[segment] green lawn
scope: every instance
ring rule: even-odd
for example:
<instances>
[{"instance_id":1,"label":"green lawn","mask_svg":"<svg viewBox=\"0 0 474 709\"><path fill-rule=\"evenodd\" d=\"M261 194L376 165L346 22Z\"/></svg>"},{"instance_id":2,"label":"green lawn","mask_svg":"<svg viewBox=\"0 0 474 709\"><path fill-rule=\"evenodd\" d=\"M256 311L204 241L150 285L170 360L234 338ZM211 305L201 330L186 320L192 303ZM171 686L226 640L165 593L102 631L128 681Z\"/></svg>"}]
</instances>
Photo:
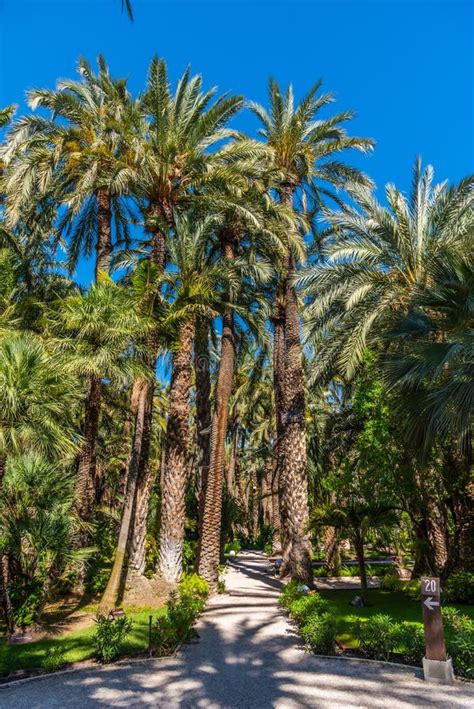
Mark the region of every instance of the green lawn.
<instances>
[{"instance_id":1,"label":"green lawn","mask_svg":"<svg viewBox=\"0 0 474 709\"><path fill-rule=\"evenodd\" d=\"M329 601L331 607L330 611L335 617L338 629L337 639L345 645L351 647L357 647L357 642L354 636L355 621L367 619L375 614L382 613L388 615L397 622L406 621L422 625L422 617L421 602L410 599L406 594L372 589L368 591L367 598L368 606L364 608L356 608L350 605L350 601L359 593L355 590L320 591L320 595ZM460 612L474 619L474 605L458 605L452 604L460 610Z\"/></svg>"},{"instance_id":2,"label":"green lawn","mask_svg":"<svg viewBox=\"0 0 474 709\"><path fill-rule=\"evenodd\" d=\"M90 627L80 630L52 639L44 640L23 645L9 646L4 639L0 643L0 675L2 676L21 669L36 669L41 668L43 660L52 647L60 646L63 651L65 662L70 663L91 658L94 653L92 638L95 628L94 624ZM133 629L123 646L123 653L126 654L146 650L148 645L148 624L150 614L155 618L166 612L166 608L156 609L144 609L126 612L133 622Z\"/></svg>"}]
</instances>

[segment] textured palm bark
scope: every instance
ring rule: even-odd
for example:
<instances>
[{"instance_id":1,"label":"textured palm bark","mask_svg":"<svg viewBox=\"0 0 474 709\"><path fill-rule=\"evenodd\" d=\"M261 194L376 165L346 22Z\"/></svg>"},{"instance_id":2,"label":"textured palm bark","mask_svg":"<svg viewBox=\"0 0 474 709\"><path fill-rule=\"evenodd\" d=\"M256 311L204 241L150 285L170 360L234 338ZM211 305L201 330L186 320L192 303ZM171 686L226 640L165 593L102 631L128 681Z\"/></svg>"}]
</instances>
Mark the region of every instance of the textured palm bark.
<instances>
[{"instance_id":1,"label":"textured palm bark","mask_svg":"<svg viewBox=\"0 0 474 709\"><path fill-rule=\"evenodd\" d=\"M8 633L12 633L14 630L14 624L12 607L10 597L8 590L7 563L6 557L0 555L0 594L1 602ZM0 491L3 485L3 480L5 472L6 462L6 457L0 454Z\"/></svg>"},{"instance_id":2,"label":"textured palm bark","mask_svg":"<svg viewBox=\"0 0 474 709\"><path fill-rule=\"evenodd\" d=\"M325 563L328 569L329 575L337 575L340 567L340 551L338 537L336 527L329 526L324 528L324 541Z\"/></svg>"},{"instance_id":3,"label":"textured palm bark","mask_svg":"<svg viewBox=\"0 0 474 709\"><path fill-rule=\"evenodd\" d=\"M229 463L226 467L226 485L229 495L233 497L235 496L235 474L238 454L238 450L239 414L239 405L236 401L232 409L231 420L231 446Z\"/></svg>"},{"instance_id":4,"label":"textured palm bark","mask_svg":"<svg viewBox=\"0 0 474 709\"><path fill-rule=\"evenodd\" d=\"M364 540L361 531L357 528L354 532L354 544L357 557L359 565L359 572L361 583L361 588L363 592L366 592L368 588L366 570L365 563L364 544Z\"/></svg>"},{"instance_id":5,"label":"textured palm bark","mask_svg":"<svg viewBox=\"0 0 474 709\"><path fill-rule=\"evenodd\" d=\"M110 264L112 248L111 235L111 223L112 217L110 196L106 190L99 190L97 194L98 218L98 230L96 248L95 281L97 282L100 271L108 275L110 271Z\"/></svg>"},{"instance_id":6,"label":"textured palm bark","mask_svg":"<svg viewBox=\"0 0 474 709\"><path fill-rule=\"evenodd\" d=\"M162 498L159 554L157 570L169 583L177 583L182 573L182 556L185 531L185 501L188 472L187 462L189 450L189 420L190 412L189 399L192 382L192 362L194 335L194 322L187 322L181 327L178 350L173 354L172 376L171 380L165 454L165 461L162 478Z\"/></svg>"},{"instance_id":7,"label":"textured palm bark","mask_svg":"<svg viewBox=\"0 0 474 709\"><path fill-rule=\"evenodd\" d=\"M280 555L282 551L282 547L281 540L282 536L281 529L280 504L280 488L278 470L274 465L272 479L272 503L271 510L272 518L271 522L272 526L272 555Z\"/></svg>"},{"instance_id":8,"label":"textured palm bark","mask_svg":"<svg viewBox=\"0 0 474 709\"><path fill-rule=\"evenodd\" d=\"M86 398L85 413L83 428L83 442L77 458L77 471L74 494L74 509L81 519L89 521L93 513L95 501L96 468L97 460L97 441L99 425L101 402L101 382L99 377L95 376L89 378Z\"/></svg>"},{"instance_id":9,"label":"textured palm bark","mask_svg":"<svg viewBox=\"0 0 474 709\"><path fill-rule=\"evenodd\" d=\"M148 343L148 353L145 357L145 364L150 372L149 378L140 378L135 381L132 393L132 406L136 408L135 425L126 478L125 498L122 513L118 541L112 571L100 605L102 609L109 609L116 605L125 582L132 583L134 577L144 569L147 515L149 491L151 486L151 471L148 463L152 425L157 343L155 334L151 334ZM165 249L163 232L155 225L148 229L152 235L151 257L161 271L164 267ZM152 217L157 217L159 211L155 206L148 211ZM125 563L128 552L128 564Z\"/></svg>"},{"instance_id":10,"label":"textured palm bark","mask_svg":"<svg viewBox=\"0 0 474 709\"><path fill-rule=\"evenodd\" d=\"M272 489L273 467L273 462L271 458L268 458L265 464L261 485L261 508L263 524L268 526L272 524L272 510L273 506L272 501L273 494Z\"/></svg>"},{"instance_id":11,"label":"textured palm bark","mask_svg":"<svg viewBox=\"0 0 474 709\"><path fill-rule=\"evenodd\" d=\"M197 435L199 483L198 488L199 499L198 510L198 524L199 536L201 536L202 521L210 458L211 410L211 383L209 349L209 322L207 318L198 317L196 323L194 365L196 393L196 423Z\"/></svg>"},{"instance_id":12,"label":"textured palm bark","mask_svg":"<svg viewBox=\"0 0 474 709\"><path fill-rule=\"evenodd\" d=\"M282 507L284 511L283 526L284 539L281 575L300 580L310 585L314 582L311 561L311 546L308 530L309 524L307 464L304 379L302 364L302 350L300 334L297 295L292 281L294 276L294 264L292 255L289 249L286 256L284 289L285 303L285 345L286 349L285 368L284 412L284 477L282 489L284 500ZM283 205L292 206L295 184L286 184L281 187L280 195Z\"/></svg>"},{"instance_id":13,"label":"textured palm bark","mask_svg":"<svg viewBox=\"0 0 474 709\"><path fill-rule=\"evenodd\" d=\"M147 381L145 390L140 393L145 400L139 408L141 418L138 429L142 431L137 476L134 490L133 513L131 517L127 549L128 555L128 563L126 579L126 584L129 589L137 579L139 582L145 565L147 521L149 505L149 495L153 482L153 471L149 464L149 459L153 414L153 401L155 388L156 354L158 347L158 338L157 333L153 332L149 335L146 364L150 372L150 377ZM165 234L156 220L149 228L151 235L151 259L161 273L165 263ZM151 205L148 215L155 219L163 218L163 211L158 205Z\"/></svg>"},{"instance_id":14,"label":"textured palm bark","mask_svg":"<svg viewBox=\"0 0 474 709\"><path fill-rule=\"evenodd\" d=\"M215 394L216 399L211 428L211 451L209 472L204 502L201 532L198 551L198 572L214 589L217 585L220 550L220 540L223 482L225 462L225 445L229 412L229 402L231 396L235 357L234 318L232 308L228 307L224 309L221 348L221 354ZM234 257L234 250L232 236L226 232L221 235L223 247L224 258L229 260Z\"/></svg>"},{"instance_id":15,"label":"textured palm bark","mask_svg":"<svg viewBox=\"0 0 474 709\"><path fill-rule=\"evenodd\" d=\"M274 447L273 499L273 525L272 548L273 554L282 554L282 539L289 537L282 532L288 516L285 507L286 499L284 492L286 482L284 460L284 437L285 433L284 418L285 365L285 321L284 298L279 297L275 305L275 312L273 321L274 327L273 362L273 382L276 425L276 437Z\"/></svg>"},{"instance_id":16,"label":"textured palm bark","mask_svg":"<svg viewBox=\"0 0 474 709\"><path fill-rule=\"evenodd\" d=\"M137 485L140 469L140 460L145 439L150 434L147 430L148 411L152 404L154 384L152 380L140 378L135 382L133 394L138 400L135 423L134 438L130 455L124 504L114 562L110 577L106 588L100 603L100 610L108 610L117 604L123 581L123 575L125 567L125 559L130 536L133 529L132 520L136 510L136 497Z\"/></svg>"}]
</instances>

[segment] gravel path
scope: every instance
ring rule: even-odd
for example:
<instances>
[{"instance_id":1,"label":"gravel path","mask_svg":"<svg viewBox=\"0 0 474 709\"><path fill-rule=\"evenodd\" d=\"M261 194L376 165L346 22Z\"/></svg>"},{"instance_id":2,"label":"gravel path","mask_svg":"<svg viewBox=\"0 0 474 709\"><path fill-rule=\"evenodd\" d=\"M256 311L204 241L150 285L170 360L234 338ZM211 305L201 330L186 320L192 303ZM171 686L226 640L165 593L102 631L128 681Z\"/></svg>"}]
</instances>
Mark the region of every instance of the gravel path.
<instances>
[{"instance_id":1,"label":"gravel path","mask_svg":"<svg viewBox=\"0 0 474 709\"><path fill-rule=\"evenodd\" d=\"M362 707L400 709L408 707L430 707L455 709L474 706L474 686L459 682L453 687L426 685L417 670L406 670L383 664L340 659L322 659L305 653L299 646L298 639L277 606L279 583L268 572L268 562L261 553L241 553L225 577L229 594L217 596L211 600L199 623L200 642L186 646L176 657L58 674L0 689L0 706L18 709L117 707L146 706L167 709L185 707L191 709L251 709L312 707L322 709Z\"/></svg>"}]
</instances>

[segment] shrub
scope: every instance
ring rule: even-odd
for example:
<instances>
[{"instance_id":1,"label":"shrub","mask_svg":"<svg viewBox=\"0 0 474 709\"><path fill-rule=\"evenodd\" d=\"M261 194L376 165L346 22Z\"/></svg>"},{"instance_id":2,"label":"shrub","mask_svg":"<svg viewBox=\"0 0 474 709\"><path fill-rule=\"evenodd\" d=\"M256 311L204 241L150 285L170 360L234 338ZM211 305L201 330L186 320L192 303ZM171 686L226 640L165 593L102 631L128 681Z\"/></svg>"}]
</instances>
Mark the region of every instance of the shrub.
<instances>
[{"instance_id":1,"label":"shrub","mask_svg":"<svg viewBox=\"0 0 474 709\"><path fill-rule=\"evenodd\" d=\"M96 617L96 630L93 636L93 641L95 648L97 658L102 662L107 663L113 661L120 653L121 646L127 635L131 632L132 626L132 621L125 616L121 616L116 618L111 618L104 614L99 613Z\"/></svg>"},{"instance_id":2,"label":"shrub","mask_svg":"<svg viewBox=\"0 0 474 709\"><path fill-rule=\"evenodd\" d=\"M301 597L302 595L300 591L298 591L299 583L293 580L288 583L284 585L279 599L279 604L285 608L289 608L290 604L295 600Z\"/></svg>"},{"instance_id":3,"label":"shrub","mask_svg":"<svg viewBox=\"0 0 474 709\"><path fill-rule=\"evenodd\" d=\"M444 601L446 602L466 604L474 604L474 573L470 572L463 572L451 575L444 584L442 595Z\"/></svg>"},{"instance_id":4,"label":"shrub","mask_svg":"<svg viewBox=\"0 0 474 709\"><path fill-rule=\"evenodd\" d=\"M397 645L397 637L398 627L388 615L378 614L370 618L364 622L358 621L356 624L356 637L359 643L360 649L370 658L380 660L388 660L391 653Z\"/></svg>"},{"instance_id":5,"label":"shrub","mask_svg":"<svg viewBox=\"0 0 474 709\"><path fill-rule=\"evenodd\" d=\"M188 640L192 635L192 627L195 620L204 607L209 591L208 583L196 574L184 576L178 587L178 591L172 592L167 603L167 613L157 619L152 629L152 649L160 656L171 654L181 642Z\"/></svg>"},{"instance_id":6,"label":"shrub","mask_svg":"<svg viewBox=\"0 0 474 709\"><path fill-rule=\"evenodd\" d=\"M319 566L321 567L316 567L313 571L315 577L317 578L324 577L328 576L328 568L325 566Z\"/></svg>"},{"instance_id":7,"label":"shrub","mask_svg":"<svg viewBox=\"0 0 474 709\"><path fill-rule=\"evenodd\" d=\"M402 653L404 658L407 662L421 664L423 658L425 654L425 642L424 631L421 626L412 624L407 622L403 622L394 629L394 639L396 639L398 646L402 648Z\"/></svg>"},{"instance_id":8,"label":"shrub","mask_svg":"<svg viewBox=\"0 0 474 709\"><path fill-rule=\"evenodd\" d=\"M60 670L66 663L63 649L60 645L56 645L47 651L47 653L42 661L42 668L48 672L52 672Z\"/></svg>"},{"instance_id":9,"label":"shrub","mask_svg":"<svg viewBox=\"0 0 474 709\"><path fill-rule=\"evenodd\" d=\"M288 608L291 618L295 620L296 623L300 624L304 623L309 616L313 614L321 615L329 610L329 603L318 594L312 594L310 595L302 596L296 599L289 604Z\"/></svg>"},{"instance_id":10,"label":"shrub","mask_svg":"<svg viewBox=\"0 0 474 709\"><path fill-rule=\"evenodd\" d=\"M447 606L442 608L442 612L444 624L454 632L467 631L474 627L474 622L467 615L463 614L456 608Z\"/></svg>"},{"instance_id":11,"label":"shrub","mask_svg":"<svg viewBox=\"0 0 474 709\"><path fill-rule=\"evenodd\" d=\"M396 576L390 574L386 574L383 578L381 584L381 589L392 592L399 591L403 591L404 587L404 582Z\"/></svg>"},{"instance_id":12,"label":"shrub","mask_svg":"<svg viewBox=\"0 0 474 709\"><path fill-rule=\"evenodd\" d=\"M234 551L236 555L237 554L241 551L241 544L236 540L235 540L231 542L227 542L224 547L224 551L225 555L228 555L230 551Z\"/></svg>"},{"instance_id":13,"label":"shrub","mask_svg":"<svg viewBox=\"0 0 474 709\"><path fill-rule=\"evenodd\" d=\"M470 626L466 626L463 630L457 632L453 639L448 642L448 652L452 659L455 671L457 675L470 679L474 679L474 622L471 621Z\"/></svg>"},{"instance_id":14,"label":"shrub","mask_svg":"<svg viewBox=\"0 0 474 709\"><path fill-rule=\"evenodd\" d=\"M217 584L217 592L218 594L222 594L226 593L226 588L225 581L222 579L220 579Z\"/></svg>"},{"instance_id":15,"label":"shrub","mask_svg":"<svg viewBox=\"0 0 474 709\"><path fill-rule=\"evenodd\" d=\"M310 647L312 651L318 654L332 655L335 654L336 629L334 619L329 612L321 614L314 612L308 615L300 629L300 633L305 643Z\"/></svg>"},{"instance_id":16,"label":"shrub","mask_svg":"<svg viewBox=\"0 0 474 709\"><path fill-rule=\"evenodd\" d=\"M444 607L442 611L444 623L453 633L453 637L447 644L448 653L452 658L456 674L469 679L474 679L474 621L470 619L467 615L460 613L458 609L448 607Z\"/></svg>"}]
</instances>

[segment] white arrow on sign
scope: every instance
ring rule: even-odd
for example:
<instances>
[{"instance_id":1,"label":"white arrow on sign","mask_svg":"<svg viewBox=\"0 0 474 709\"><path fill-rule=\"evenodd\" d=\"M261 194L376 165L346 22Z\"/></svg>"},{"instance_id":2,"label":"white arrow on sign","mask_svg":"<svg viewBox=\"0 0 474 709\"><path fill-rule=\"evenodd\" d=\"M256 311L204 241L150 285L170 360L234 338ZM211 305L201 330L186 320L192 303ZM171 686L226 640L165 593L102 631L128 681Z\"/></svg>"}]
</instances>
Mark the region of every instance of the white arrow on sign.
<instances>
[{"instance_id":1,"label":"white arrow on sign","mask_svg":"<svg viewBox=\"0 0 474 709\"><path fill-rule=\"evenodd\" d=\"M430 596L428 596L424 601L424 605L430 610L432 610L436 607L440 605L438 601L436 601Z\"/></svg>"}]
</instances>

